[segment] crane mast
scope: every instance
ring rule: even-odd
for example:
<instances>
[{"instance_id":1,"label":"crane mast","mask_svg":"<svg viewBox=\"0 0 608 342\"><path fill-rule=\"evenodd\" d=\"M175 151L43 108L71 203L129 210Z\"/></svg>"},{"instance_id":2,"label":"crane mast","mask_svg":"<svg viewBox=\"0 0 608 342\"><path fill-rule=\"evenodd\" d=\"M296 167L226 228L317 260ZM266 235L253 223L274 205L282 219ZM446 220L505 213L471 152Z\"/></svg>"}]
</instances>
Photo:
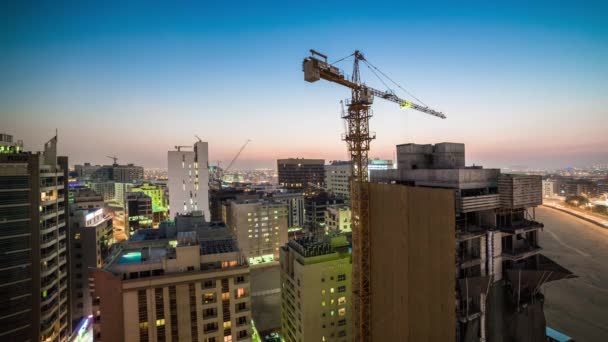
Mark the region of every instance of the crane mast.
<instances>
[{"instance_id":1,"label":"crane mast","mask_svg":"<svg viewBox=\"0 0 608 342\"><path fill-rule=\"evenodd\" d=\"M368 168L370 144L375 137L374 133L369 131L369 121L373 114L371 108L374 96L397 103L403 108L411 108L441 118L445 118L444 114L429 108L400 98L390 91L381 91L362 84L360 77L359 62L366 59L358 50L354 52L353 72L350 80L336 67L328 63L326 56L314 50L310 50L311 56L303 60L303 69L306 81L313 82L323 79L340 84L351 89L351 99L347 104L347 110L342 116L346 123L346 131L341 138L346 142L351 162L351 207L353 277L352 281L353 325L354 341L361 342L371 341L371 296L372 290L371 267L371 237L369 214Z\"/></svg>"}]
</instances>

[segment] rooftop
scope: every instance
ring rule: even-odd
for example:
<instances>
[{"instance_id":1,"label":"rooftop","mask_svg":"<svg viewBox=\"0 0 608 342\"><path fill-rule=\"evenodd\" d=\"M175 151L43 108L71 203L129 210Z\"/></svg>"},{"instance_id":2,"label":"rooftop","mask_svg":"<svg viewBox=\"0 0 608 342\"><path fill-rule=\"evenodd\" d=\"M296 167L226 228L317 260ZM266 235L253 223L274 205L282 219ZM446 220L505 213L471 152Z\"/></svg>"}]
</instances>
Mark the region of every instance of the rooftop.
<instances>
[{"instance_id":1,"label":"rooftop","mask_svg":"<svg viewBox=\"0 0 608 342\"><path fill-rule=\"evenodd\" d=\"M221 240L215 240L201 241L201 255L217 254L235 252L239 250L235 240L233 239L223 239Z\"/></svg>"}]
</instances>

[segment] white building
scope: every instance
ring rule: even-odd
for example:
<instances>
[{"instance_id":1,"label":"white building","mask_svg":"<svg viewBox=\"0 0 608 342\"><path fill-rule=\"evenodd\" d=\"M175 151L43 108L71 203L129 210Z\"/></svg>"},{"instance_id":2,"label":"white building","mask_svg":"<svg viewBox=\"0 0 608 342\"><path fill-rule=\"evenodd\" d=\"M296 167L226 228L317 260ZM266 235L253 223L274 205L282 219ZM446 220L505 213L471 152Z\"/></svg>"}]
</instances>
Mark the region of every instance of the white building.
<instances>
[{"instance_id":1,"label":"white building","mask_svg":"<svg viewBox=\"0 0 608 342\"><path fill-rule=\"evenodd\" d=\"M349 161L331 161L329 165L325 165L325 187L328 192L338 197L345 199L350 197L350 184L351 166Z\"/></svg>"},{"instance_id":2,"label":"white building","mask_svg":"<svg viewBox=\"0 0 608 342\"><path fill-rule=\"evenodd\" d=\"M210 221L209 196L208 143L199 141L194 144L193 150L185 151L180 147L175 151L168 151L168 177L169 199L170 217L173 218L177 213L184 214L193 211L202 211L206 221Z\"/></svg>"},{"instance_id":3,"label":"white building","mask_svg":"<svg viewBox=\"0 0 608 342\"><path fill-rule=\"evenodd\" d=\"M542 183L542 191L543 197L553 197L558 195L557 190L557 182L553 180L547 179L549 180L543 180Z\"/></svg>"}]
</instances>

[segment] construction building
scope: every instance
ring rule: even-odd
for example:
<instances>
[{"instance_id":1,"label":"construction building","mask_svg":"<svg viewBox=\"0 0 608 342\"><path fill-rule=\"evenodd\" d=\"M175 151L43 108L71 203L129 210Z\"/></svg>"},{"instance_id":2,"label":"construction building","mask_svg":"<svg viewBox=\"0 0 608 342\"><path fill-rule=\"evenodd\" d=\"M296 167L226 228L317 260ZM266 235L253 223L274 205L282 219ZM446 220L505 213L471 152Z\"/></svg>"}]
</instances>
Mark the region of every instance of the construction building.
<instances>
[{"instance_id":1,"label":"construction building","mask_svg":"<svg viewBox=\"0 0 608 342\"><path fill-rule=\"evenodd\" d=\"M349 206L342 204L332 205L328 206L325 212L325 225L324 227L326 235L334 233L352 233L351 222L351 209Z\"/></svg>"},{"instance_id":2,"label":"construction building","mask_svg":"<svg viewBox=\"0 0 608 342\"><path fill-rule=\"evenodd\" d=\"M92 189L82 186L70 188L69 193L70 191L72 197L71 210L78 209L85 209L104 208L104 201L103 196L99 194Z\"/></svg>"},{"instance_id":3,"label":"construction building","mask_svg":"<svg viewBox=\"0 0 608 342\"><path fill-rule=\"evenodd\" d=\"M456 341L507 341L511 338L518 341L534 341L545 333L545 328L540 287L545 282L571 276L569 272L541 255L538 232L543 228L543 224L535 220L534 208L542 203L542 184L540 176L501 174L499 169L487 169L464 166L464 144L441 143L434 145L423 145L407 144L397 146L398 170L372 171L371 178L372 182L404 184L418 188L433 188L450 189L454 204L451 216L454 222L451 230L455 234L456 280ZM514 277L523 276L525 281L514 288ZM522 317L529 314L539 319L527 320ZM517 303L510 302L508 298L520 298ZM431 202L427 205L431 207L437 205ZM374 242L379 240L374 234Z\"/></svg>"},{"instance_id":4,"label":"construction building","mask_svg":"<svg viewBox=\"0 0 608 342\"><path fill-rule=\"evenodd\" d=\"M287 158L289 159L281 159L277 160L278 179L279 185L291 191L306 191L318 187L322 187L324 182L324 168L325 160L319 159Z\"/></svg>"},{"instance_id":5,"label":"construction building","mask_svg":"<svg viewBox=\"0 0 608 342\"><path fill-rule=\"evenodd\" d=\"M105 259L109 254L110 248L114 242L112 220L110 216L105 214L103 208L93 208L89 209L77 209L71 210L70 229L70 243L71 261L70 265L71 283L71 320L73 326L77 326L79 321L86 319L92 314L92 303L89 286L89 272L91 268L95 268L102 267Z\"/></svg>"},{"instance_id":6,"label":"construction building","mask_svg":"<svg viewBox=\"0 0 608 342\"><path fill-rule=\"evenodd\" d=\"M57 155L57 136L45 143L43 153L24 152L16 147L0 154L0 236L2 240L0 247L0 287L2 291L2 300L0 304L0 341L67 341L71 332L69 271L70 257L68 246L69 226L68 203L68 159Z\"/></svg>"},{"instance_id":7,"label":"construction building","mask_svg":"<svg viewBox=\"0 0 608 342\"><path fill-rule=\"evenodd\" d=\"M195 231L177 233L177 239L157 236L158 230L147 231L144 238L122 243L103 268L94 270L92 284L94 300L94 340L99 341L251 341L252 336L249 267L237 244L225 228L223 233L218 230L206 234Z\"/></svg>"},{"instance_id":8,"label":"construction building","mask_svg":"<svg viewBox=\"0 0 608 342\"><path fill-rule=\"evenodd\" d=\"M352 265L349 242L344 235L331 238L318 239L310 237L291 240L285 245L281 247L281 323L282 337L288 342L311 341L352 341L351 295L352 291L351 285Z\"/></svg>"},{"instance_id":9,"label":"construction building","mask_svg":"<svg viewBox=\"0 0 608 342\"><path fill-rule=\"evenodd\" d=\"M208 142L197 141L190 150L185 150L189 146L176 146L176 150L168 152L168 178L169 200L169 213L171 219L178 213L183 214L194 211L202 211L206 221L209 222L211 218L209 203L209 177L208 146Z\"/></svg>"},{"instance_id":10,"label":"construction building","mask_svg":"<svg viewBox=\"0 0 608 342\"><path fill-rule=\"evenodd\" d=\"M227 223L232 231L242 249L244 256L248 258L248 262L253 265L266 262L277 261L279 257L279 248L287 242L288 238L288 206L284 204L270 200L264 199L260 199L246 200L233 200L229 202L229 214L230 218Z\"/></svg>"},{"instance_id":11,"label":"construction building","mask_svg":"<svg viewBox=\"0 0 608 342\"><path fill-rule=\"evenodd\" d=\"M80 181L88 181L99 182L110 181L122 183L134 183L144 179L144 168L133 164L121 165L115 163L111 165L92 165L89 163L75 165L75 171Z\"/></svg>"}]
</instances>

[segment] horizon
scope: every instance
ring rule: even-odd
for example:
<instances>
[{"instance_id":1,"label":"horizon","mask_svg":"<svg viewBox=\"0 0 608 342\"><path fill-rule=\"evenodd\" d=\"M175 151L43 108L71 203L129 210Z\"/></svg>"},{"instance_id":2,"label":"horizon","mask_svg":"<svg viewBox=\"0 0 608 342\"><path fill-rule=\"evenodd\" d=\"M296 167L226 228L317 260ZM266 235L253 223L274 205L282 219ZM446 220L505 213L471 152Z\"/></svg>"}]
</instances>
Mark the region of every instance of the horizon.
<instances>
[{"instance_id":1,"label":"horizon","mask_svg":"<svg viewBox=\"0 0 608 342\"><path fill-rule=\"evenodd\" d=\"M196 134L209 143L210 165L229 162L246 139L252 140L234 166L241 169L276 166L276 159L290 157L321 158L327 161L348 159L345 143L339 138L343 130L339 101L349 97L349 91L323 81L311 85L303 80L301 62L311 48L327 54L333 62L359 48L371 62L433 108L444 112L448 118L442 121L376 98L370 126L379 138L372 142L370 157L394 159L395 145L408 142L424 144L448 141L465 143L467 164L503 168L515 165L548 169L608 163L607 111L608 101L608 63L607 22L602 18L608 5L595 3L554 6L549 2L503 5L481 4L432 6L377 3L364 9L330 2L323 11L303 5L280 6L271 2L253 7L218 4L190 4L186 6L132 2L126 5L74 4L58 2L30 8L22 4L6 4L0 38L6 52L0 59L0 73L8 81L0 83L0 126L4 132L24 141L25 149L38 150L59 129L59 152L70 157L70 164L107 164L106 155L118 155L120 163L132 163L149 168L166 168L166 154L176 145L193 144ZM374 88L385 89L363 65L361 78ZM350 75L351 61L336 64Z\"/></svg>"}]
</instances>

